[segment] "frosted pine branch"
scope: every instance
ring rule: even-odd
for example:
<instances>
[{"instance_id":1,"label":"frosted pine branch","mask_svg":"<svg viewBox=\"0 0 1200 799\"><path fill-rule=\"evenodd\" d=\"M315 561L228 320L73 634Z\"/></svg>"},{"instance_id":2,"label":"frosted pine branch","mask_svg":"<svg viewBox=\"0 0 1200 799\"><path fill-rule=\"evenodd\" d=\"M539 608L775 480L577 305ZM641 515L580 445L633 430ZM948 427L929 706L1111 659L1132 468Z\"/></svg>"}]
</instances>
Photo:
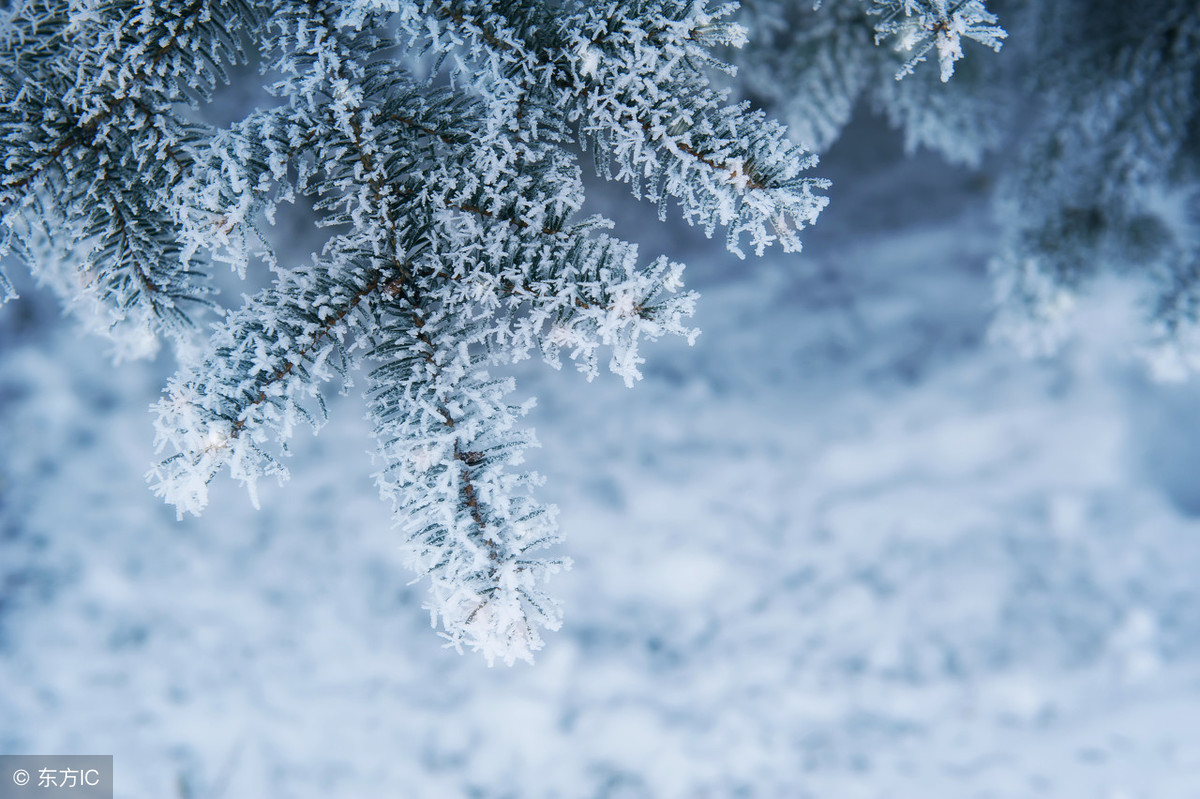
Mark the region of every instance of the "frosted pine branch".
<instances>
[{"instance_id":1,"label":"frosted pine branch","mask_svg":"<svg viewBox=\"0 0 1200 799\"><path fill-rule=\"evenodd\" d=\"M590 380L603 362L630 386L640 377L641 344L665 335L696 336L686 324L697 298L682 289L682 265L661 257L642 264L636 246L607 233L604 219L577 219L585 203L580 151L590 149L596 164L660 205L673 197L690 222L727 229L729 248L800 247L795 233L817 217L824 182L804 174L816 161L787 141L782 127L725 100L709 82L713 46L740 44L746 34L727 20L731 8L678 2L583 4L371 1L332 5L312 2L107 4L94 7L40 0L5 9L0 54L6 163L0 198L6 239L34 268L108 328L134 325L145 342L173 335L180 367L153 411L161 462L147 475L155 491L184 514L203 511L211 482L224 471L251 491L263 478L285 479L287 446L299 426L321 427L329 387L349 388L355 371L369 364L368 401L381 463L379 489L392 504L414 569L430 581L429 609L453 646L480 650L489 662L530 659L561 615L542 585L567 560L536 554L559 541L553 510L531 496L540 479L515 469L534 436L516 424L528 407L508 404L511 381L492 378L489 369L536 355L556 368L571 359ZM219 130L194 120L234 66L253 57L277 80L268 90L280 101ZM328 240L309 262L286 263L271 249L269 226L282 203L308 201ZM217 264L272 282L233 309L219 309L207 277ZM193 307L208 305L222 314L205 341L196 341ZM418 76L399 48L428 48L432 73Z\"/></svg>"},{"instance_id":2,"label":"frosted pine branch","mask_svg":"<svg viewBox=\"0 0 1200 799\"><path fill-rule=\"evenodd\" d=\"M4 13L0 37L0 136L5 142L5 172L0 187L0 209L17 251L36 269L55 267L38 263L29 235L63 226L92 244L72 266L88 276L84 283L94 303L75 308L94 307L107 323L90 327L106 330L122 349L151 349L138 344L164 333L180 341L190 334L189 306L206 306L211 294L203 275L181 262L175 228L166 209L173 187L191 167L191 149L203 139L204 130L182 118L177 104L202 100L224 79L224 67L241 59L238 36L260 23L257 10L239 1L215 8L204 2L141 4L120 1L88 10L71 3L44 0L20 2ZM69 284L51 279L49 284L61 287Z\"/></svg>"},{"instance_id":3,"label":"frosted pine branch","mask_svg":"<svg viewBox=\"0 0 1200 799\"><path fill-rule=\"evenodd\" d=\"M441 621L445 636L453 646L480 650L488 662L527 660L543 645L538 628L558 629L562 612L541 586L547 577L568 563L560 559L539 559L530 553L559 542L554 508L538 504L527 492L541 481L534 475L507 471L520 463L522 450L536 443L531 435L516 429L516 421L527 409L508 405L503 398L513 387L511 380L492 380L481 366L485 359L471 353L477 337L452 310L427 306L418 295L398 300L392 326L396 335L373 350L372 358L383 362L370 375L369 407L384 468L376 475L382 495L393 502L399 526L404 530L410 565L432 581L428 606L434 625Z\"/></svg>"},{"instance_id":4,"label":"frosted pine branch","mask_svg":"<svg viewBox=\"0 0 1200 799\"><path fill-rule=\"evenodd\" d=\"M1007 34L997 23L997 17L986 9L983 0L874 0L870 13L877 16L876 42L890 41L896 50L905 54L907 59L896 75L897 79L904 78L935 49L942 82L950 81L955 69L955 63L963 57L962 39L967 37L998 52Z\"/></svg>"},{"instance_id":5,"label":"frosted pine branch","mask_svg":"<svg viewBox=\"0 0 1200 799\"><path fill-rule=\"evenodd\" d=\"M318 392L321 384L345 373L361 356L378 321L377 303L398 284L399 274L376 262L345 257L346 253L334 252L328 260L282 274L276 286L263 292L216 327L208 348L195 365L180 372L169 382L165 398L155 405L158 448L174 452L149 475L157 493L183 512L199 514L207 503L207 486L223 467L253 492L257 480L267 475L285 479L288 472L268 448L274 443L285 444L300 421L317 427L325 412Z\"/></svg>"},{"instance_id":6,"label":"frosted pine branch","mask_svg":"<svg viewBox=\"0 0 1200 799\"><path fill-rule=\"evenodd\" d=\"M776 241L790 251L800 248L796 232L814 221L827 199L817 193L826 183L801 174L816 164L787 140L784 128L741 106L727 106L724 94L712 88L701 67L715 62L710 50L714 45L742 43L746 33L725 20L733 6L710 9L701 3L662 1L630 8L618 3L590 6L574 15L563 15L528 38L489 14L490 3L446 1L421 4L426 16L411 12L406 18L408 35L437 49L464 40L474 46L475 60L463 62L464 79L482 83L478 75L488 75L486 92L511 105L557 107L592 153L600 174L629 183L635 195L656 202L663 218L668 200L677 200L688 223L701 224L710 236L718 225L726 227L728 248L740 255L739 238L745 233L757 253ZM525 3L527 14L541 5Z\"/></svg>"}]
</instances>

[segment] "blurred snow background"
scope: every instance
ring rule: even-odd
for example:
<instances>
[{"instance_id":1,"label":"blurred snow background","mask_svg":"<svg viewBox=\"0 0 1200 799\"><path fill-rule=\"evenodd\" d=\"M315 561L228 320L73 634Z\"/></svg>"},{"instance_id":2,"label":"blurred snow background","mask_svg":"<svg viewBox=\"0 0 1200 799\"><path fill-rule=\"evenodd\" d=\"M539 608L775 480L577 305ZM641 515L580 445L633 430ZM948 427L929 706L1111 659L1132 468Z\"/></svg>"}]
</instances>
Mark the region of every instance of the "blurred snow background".
<instances>
[{"instance_id":1,"label":"blurred snow background","mask_svg":"<svg viewBox=\"0 0 1200 799\"><path fill-rule=\"evenodd\" d=\"M112 367L99 340L81 337L31 285L0 316L0 752L114 754L120 798L255 799L262 797L689 797L1185 799L1200 793L1200 387L1154 384L1128 352L1132 288L1102 285L1085 300L1077 335L1056 358L1029 362L987 337L992 310L987 261L995 249L984 176L949 168L932 156L902 157L899 135L864 117L828 156L819 172L835 179L831 206L808 236L805 254L738 261L678 221L661 225L614 187L597 186L596 209L617 218L617 234L688 263L687 284L701 292L696 346L670 342L646 347L645 380L634 389L528 363L516 369L520 393L540 398L530 418L544 446L533 459L548 481L541 496L558 504L574 569L554 581L567 617L533 667L496 668L439 646L370 477L369 434L358 398L336 398L323 433L295 441L291 483L264 491L259 512L235 486L219 481L205 517L180 521L148 492L142 476L154 458L148 409L172 368L169 358Z\"/></svg>"}]
</instances>

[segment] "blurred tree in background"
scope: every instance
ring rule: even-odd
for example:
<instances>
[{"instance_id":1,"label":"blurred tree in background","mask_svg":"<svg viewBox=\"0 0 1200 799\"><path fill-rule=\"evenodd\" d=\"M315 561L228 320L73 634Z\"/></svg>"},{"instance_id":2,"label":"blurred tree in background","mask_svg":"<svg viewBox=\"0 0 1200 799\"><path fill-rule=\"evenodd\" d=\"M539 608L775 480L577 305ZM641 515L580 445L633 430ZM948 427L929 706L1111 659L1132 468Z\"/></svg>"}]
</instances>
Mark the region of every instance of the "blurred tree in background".
<instances>
[{"instance_id":1,"label":"blurred tree in background","mask_svg":"<svg viewBox=\"0 0 1200 799\"><path fill-rule=\"evenodd\" d=\"M903 134L908 150L928 147L953 162L983 169L994 178L995 219L1005 239L994 263L999 315L995 329L1030 353L1051 352L1063 337L1075 299L1100 274L1120 274L1144 283L1145 342L1158 375L1179 378L1200 367L1200 44L1200 6L1188 0L1154 0L1144 3L1073 0L999 0L990 4L1009 35L999 56L960 58L960 39L998 48L1004 35L992 15L975 2L904 3L908 17L888 16L871 3L826 0L820 3L746 0L753 44L733 56L742 69L737 85L786 119L793 139L822 151L835 141L860 100L866 100ZM927 37L909 32L919 12L936 21ZM928 51L935 51L940 70L913 63Z\"/></svg>"}]
</instances>

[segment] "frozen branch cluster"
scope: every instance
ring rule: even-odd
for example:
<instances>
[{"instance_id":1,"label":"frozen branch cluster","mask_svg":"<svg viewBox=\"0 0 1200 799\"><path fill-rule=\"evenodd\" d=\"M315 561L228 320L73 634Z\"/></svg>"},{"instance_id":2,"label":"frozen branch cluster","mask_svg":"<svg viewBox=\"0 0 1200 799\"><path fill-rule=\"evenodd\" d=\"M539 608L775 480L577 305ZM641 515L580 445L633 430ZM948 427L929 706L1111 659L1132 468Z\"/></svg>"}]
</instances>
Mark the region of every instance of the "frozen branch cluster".
<instances>
[{"instance_id":1,"label":"frozen branch cluster","mask_svg":"<svg viewBox=\"0 0 1200 799\"><path fill-rule=\"evenodd\" d=\"M894 50L905 55L906 59L896 78L911 74L916 65L924 61L931 51L936 51L940 79L944 84L953 76L956 62L963 57L962 40L966 38L998 51L1007 35L1006 31L997 25L997 17L987 10L982 0L878 0L874 0L867 13L877 18L875 26L877 44L890 41Z\"/></svg>"},{"instance_id":2,"label":"frozen branch cluster","mask_svg":"<svg viewBox=\"0 0 1200 799\"><path fill-rule=\"evenodd\" d=\"M587 151L599 172L711 233L723 227L729 250L800 249L797 235L824 207L823 181L805 175L816 160L789 142L783 127L727 100L709 81L713 47L743 43L747 32L729 20L733 7L674 0L592 3L360 0L337 3L220 0L15 0L0 11L0 137L5 142L0 197L4 243L127 354L147 354L163 336L174 342L181 366L155 408L158 443L167 457L150 473L154 490L185 514L203 511L211 481L223 470L252 490L261 477L286 478L282 455L297 426L323 422L323 394L365 368L369 412L376 434L379 491L393 504L413 569L430 580L429 610L451 644L481 651L489 662L530 659L561 614L543 584L565 561L538 553L559 540L553 508L533 498L539 477L521 470L522 451L536 441L519 423L528 406L511 402L512 382L492 375L495 366L537 355L557 368L565 357L591 378L602 360L628 384L639 378L639 343L667 335L688 336L694 295L681 290L681 266L662 258L644 264L635 246L601 232L603 219L577 219L584 199L579 152ZM303 198L312 203L329 239L309 263L280 263L269 250L264 228L279 204ZM259 63L277 101L222 129L195 121L234 65ZM271 285L227 310L209 278L221 264L242 275L263 264L273 270ZM209 307L220 315L207 337L195 323Z\"/></svg>"}]
</instances>

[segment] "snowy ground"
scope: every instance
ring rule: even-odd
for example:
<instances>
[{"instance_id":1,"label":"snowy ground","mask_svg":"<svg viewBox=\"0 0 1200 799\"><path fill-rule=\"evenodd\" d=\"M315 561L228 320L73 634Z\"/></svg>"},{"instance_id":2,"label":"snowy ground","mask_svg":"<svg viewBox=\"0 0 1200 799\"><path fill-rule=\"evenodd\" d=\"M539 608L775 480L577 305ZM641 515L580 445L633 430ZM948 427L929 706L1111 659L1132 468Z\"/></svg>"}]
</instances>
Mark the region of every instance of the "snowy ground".
<instances>
[{"instance_id":1,"label":"snowy ground","mask_svg":"<svg viewBox=\"0 0 1200 799\"><path fill-rule=\"evenodd\" d=\"M1106 287L1082 309L1082 335L1054 360L1030 363L988 339L990 237L983 184L926 160L898 162L895 142L869 125L827 159L835 204L809 236L805 255L738 262L678 223L646 229L642 247L688 261L688 283L702 292L695 347L669 341L646 349L645 380L635 388L522 364L518 391L540 397L531 419L544 446L533 459L548 481L542 496L558 504L574 569L555 580L567 617L533 667L494 668L441 647L398 555L386 508L375 496L360 403L339 398L320 437L298 439L290 484L264 492L261 512L224 482L204 518L179 521L146 490L142 475L153 459L148 407L171 364L108 365L101 344L47 321L47 300L35 295L0 310L0 752L115 754L118 796L130 799L259 799L263 797L686 797L1194 799L1200 788L1200 386L1155 386L1126 354L1124 291ZM641 208L624 212L617 232L636 239Z\"/></svg>"}]
</instances>

